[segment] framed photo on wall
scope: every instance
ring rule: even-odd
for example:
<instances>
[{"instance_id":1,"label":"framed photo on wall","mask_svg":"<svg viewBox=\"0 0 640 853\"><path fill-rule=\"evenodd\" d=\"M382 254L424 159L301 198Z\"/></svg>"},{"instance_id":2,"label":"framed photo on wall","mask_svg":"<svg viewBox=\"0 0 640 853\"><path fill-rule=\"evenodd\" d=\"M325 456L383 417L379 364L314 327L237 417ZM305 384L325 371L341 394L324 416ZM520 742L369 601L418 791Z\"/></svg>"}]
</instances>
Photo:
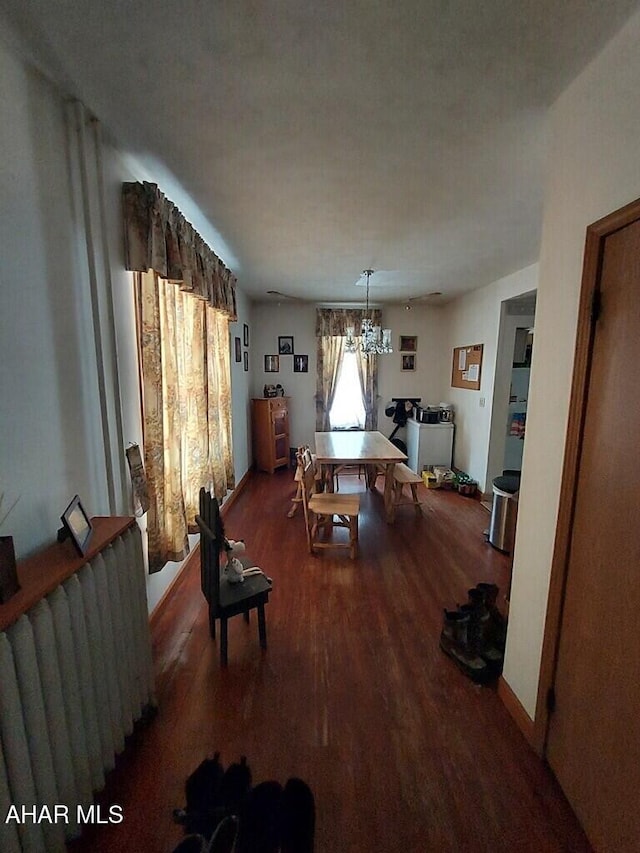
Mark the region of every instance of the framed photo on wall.
<instances>
[{"instance_id":1,"label":"framed photo on wall","mask_svg":"<svg viewBox=\"0 0 640 853\"><path fill-rule=\"evenodd\" d=\"M249 347L249 328L247 323L243 324L243 343L245 347Z\"/></svg>"},{"instance_id":2,"label":"framed photo on wall","mask_svg":"<svg viewBox=\"0 0 640 853\"><path fill-rule=\"evenodd\" d=\"M416 352L417 348L417 336L404 336L400 335L400 344L399 348L401 352Z\"/></svg>"},{"instance_id":3,"label":"framed photo on wall","mask_svg":"<svg viewBox=\"0 0 640 853\"><path fill-rule=\"evenodd\" d=\"M264 371L268 373L271 372L279 372L279 355L265 355L264 360Z\"/></svg>"},{"instance_id":4,"label":"framed photo on wall","mask_svg":"<svg viewBox=\"0 0 640 853\"><path fill-rule=\"evenodd\" d=\"M236 337L234 342L235 346L235 360L237 363L241 362L242 358L241 341L240 337Z\"/></svg>"},{"instance_id":5,"label":"framed photo on wall","mask_svg":"<svg viewBox=\"0 0 640 853\"><path fill-rule=\"evenodd\" d=\"M308 355L294 355L293 362L293 373L304 373L308 372Z\"/></svg>"},{"instance_id":6,"label":"framed photo on wall","mask_svg":"<svg viewBox=\"0 0 640 853\"><path fill-rule=\"evenodd\" d=\"M412 354L405 354L401 355L402 361L401 367L403 371L415 371L415 361L416 357Z\"/></svg>"},{"instance_id":7,"label":"framed photo on wall","mask_svg":"<svg viewBox=\"0 0 640 853\"><path fill-rule=\"evenodd\" d=\"M243 364L245 373L246 371L247 373L249 369L248 356L248 351L245 350L243 356L244 360L244 364Z\"/></svg>"},{"instance_id":8,"label":"framed photo on wall","mask_svg":"<svg viewBox=\"0 0 640 853\"><path fill-rule=\"evenodd\" d=\"M294 352L294 340L292 336L278 336L278 351L280 355L292 355Z\"/></svg>"}]
</instances>

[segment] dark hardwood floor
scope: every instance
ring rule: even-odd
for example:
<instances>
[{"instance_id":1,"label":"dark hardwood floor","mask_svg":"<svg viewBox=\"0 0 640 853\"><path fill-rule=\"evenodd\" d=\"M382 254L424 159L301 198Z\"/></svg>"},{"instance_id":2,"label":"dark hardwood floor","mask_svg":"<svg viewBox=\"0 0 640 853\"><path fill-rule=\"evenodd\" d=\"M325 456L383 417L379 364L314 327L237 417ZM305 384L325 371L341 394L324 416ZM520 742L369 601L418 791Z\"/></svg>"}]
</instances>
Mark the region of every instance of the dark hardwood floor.
<instances>
[{"instance_id":1,"label":"dark hardwood floor","mask_svg":"<svg viewBox=\"0 0 640 853\"><path fill-rule=\"evenodd\" d=\"M381 495L362 491L359 558L353 562L345 555L308 556L301 511L287 518L293 487L291 471L254 475L224 518L228 537L245 538L249 552L275 583L267 611L268 650L259 649L255 617L248 627L239 616L229 623L229 669L220 669L218 646L208 638L206 605L199 589L199 566L194 560L180 578L153 629L159 714L134 734L100 798L100 804L123 806L122 824L90 828L82 840L69 846L73 853L170 853L183 834L172 821L172 808L184 805L184 780L204 757L220 750L225 765L246 754L255 782L299 776L308 782L315 794L317 814L316 851L428 852L433 851L590 851L589 845L551 773L529 747L492 687L475 686L438 647L443 609L464 602L468 587L487 580L507 589L509 560L484 542L490 514L477 501L448 492L422 490L427 516L418 520L410 506L399 508L394 526L384 523ZM341 478L341 490L363 488L362 480Z\"/></svg>"}]
</instances>

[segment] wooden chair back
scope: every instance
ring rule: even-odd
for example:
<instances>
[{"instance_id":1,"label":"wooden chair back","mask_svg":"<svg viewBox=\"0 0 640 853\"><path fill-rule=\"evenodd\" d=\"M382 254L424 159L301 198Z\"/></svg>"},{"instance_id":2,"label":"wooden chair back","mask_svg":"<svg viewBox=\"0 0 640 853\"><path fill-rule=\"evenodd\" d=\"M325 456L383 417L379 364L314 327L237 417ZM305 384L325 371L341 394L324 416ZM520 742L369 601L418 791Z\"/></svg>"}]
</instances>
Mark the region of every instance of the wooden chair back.
<instances>
[{"instance_id":1,"label":"wooden chair back","mask_svg":"<svg viewBox=\"0 0 640 853\"><path fill-rule=\"evenodd\" d=\"M220 561L224 538L224 528L220 514L218 501L207 489L201 488L199 495L199 515L196 519L201 532L200 543L201 589L209 605L211 615L216 618L219 612L220 604Z\"/></svg>"},{"instance_id":2,"label":"wooden chair back","mask_svg":"<svg viewBox=\"0 0 640 853\"><path fill-rule=\"evenodd\" d=\"M225 536L217 500L202 487L199 498L200 514L195 517L200 531L201 572L202 589L209 606L209 625L211 638L215 639L216 635L215 623L218 618L221 626L220 655L222 665L227 666L228 643L227 620L236 615L243 614L248 623L250 609L258 610L258 629L261 648L267 649L265 607L272 588L272 581L256 566L253 571L248 571L254 565L246 555L240 559L245 570L243 582L231 583L228 577L221 576L220 565L221 552L224 546Z\"/></svg>"}]
</instances>

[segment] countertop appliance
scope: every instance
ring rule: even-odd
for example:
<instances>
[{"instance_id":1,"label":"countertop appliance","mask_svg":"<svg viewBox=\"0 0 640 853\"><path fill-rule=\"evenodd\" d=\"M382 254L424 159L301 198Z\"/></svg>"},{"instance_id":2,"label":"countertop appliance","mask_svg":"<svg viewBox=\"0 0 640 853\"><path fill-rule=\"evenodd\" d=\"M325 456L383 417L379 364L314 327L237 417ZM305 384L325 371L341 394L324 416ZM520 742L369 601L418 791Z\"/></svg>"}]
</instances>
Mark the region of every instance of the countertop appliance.
<instances>
[{"instance_id":1,"label":"countertop appliance","mask_svg":"<svg viewBox=\"0 0 640 853\"><path fill-rule=\"evenodd\" d=\"M421 423L411 417L407 422L407 445L408 467L420 475L427 466L439 465L448 467L452 467L452 456L454 429L454 423Z\"/></svg>"}]
</instances>

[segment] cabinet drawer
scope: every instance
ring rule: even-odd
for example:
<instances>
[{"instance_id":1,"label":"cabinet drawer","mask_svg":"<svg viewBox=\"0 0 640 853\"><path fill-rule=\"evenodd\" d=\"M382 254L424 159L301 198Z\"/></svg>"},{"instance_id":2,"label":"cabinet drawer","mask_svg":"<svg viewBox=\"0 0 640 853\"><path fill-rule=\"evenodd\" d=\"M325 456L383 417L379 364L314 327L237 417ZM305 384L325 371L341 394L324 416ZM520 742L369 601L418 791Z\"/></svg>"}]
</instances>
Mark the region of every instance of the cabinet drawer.
<instances>
[{"instance_id":1,"label":"cabinet drawer","mask_svg":"<svg viewBox=\"0 0 640 853\"><path fill-rule=\"evenodd\" d=\"M276 412L287 411L287 400L283 398L273 398L269 400L270 409L272 413Z\"/></svg>"}]
</instances>

